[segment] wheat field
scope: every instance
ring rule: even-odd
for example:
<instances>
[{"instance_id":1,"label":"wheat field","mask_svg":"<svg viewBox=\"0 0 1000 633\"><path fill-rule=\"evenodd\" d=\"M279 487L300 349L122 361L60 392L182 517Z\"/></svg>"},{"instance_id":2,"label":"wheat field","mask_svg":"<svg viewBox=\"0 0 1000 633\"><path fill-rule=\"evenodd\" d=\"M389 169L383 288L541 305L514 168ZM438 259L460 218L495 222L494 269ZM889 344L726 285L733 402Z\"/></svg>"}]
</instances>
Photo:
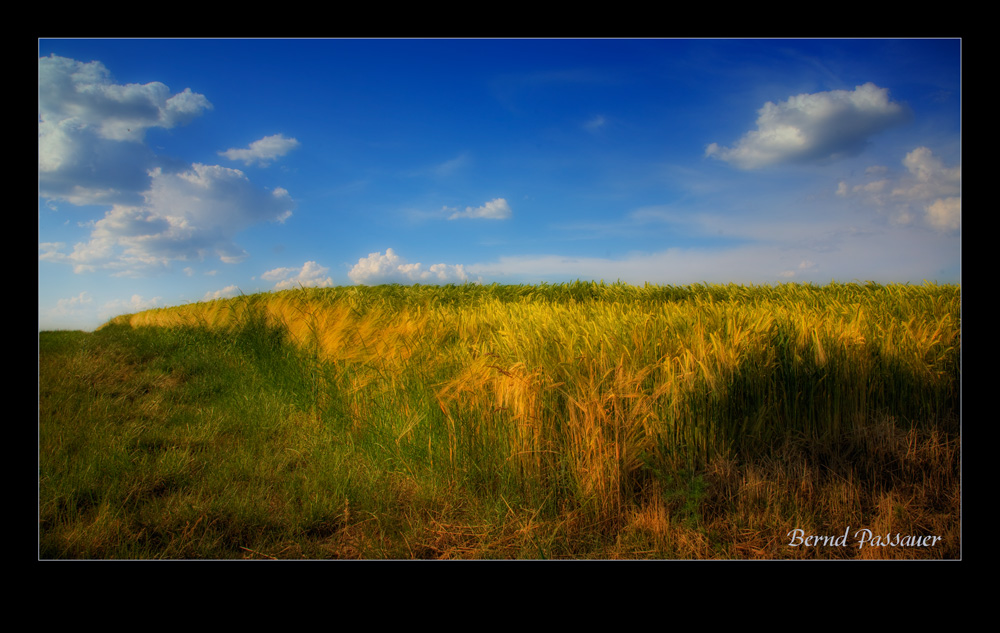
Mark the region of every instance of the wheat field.
<instances>
[{"instance_id":1,"label":"wheat field","mask_svg":"<svg viewBox=\"0 0 1000 633\"><path fill-rule=\"evenodd\" d=\"M234 330L252 322L277 331L315 364L314 401L316 414L346 416L354 429L378 423L397 444L417 451L431 436L421 426L436 425L443 430L448 466L458 476L487 472L513 480L538 497L556 490L599 518L615 517L631 503L649 469L703 468L714 459L754 458L795 437L828 442L887 418L900 429L922 428L957 434L959 414L961 297L959 286L854 284L753 286L703 285L681 287L577 282L535 286L388 286L290 290L152 310L116 318L110 324L138 327L202 327L217 331Z\"/></svg>"}]
</instances>

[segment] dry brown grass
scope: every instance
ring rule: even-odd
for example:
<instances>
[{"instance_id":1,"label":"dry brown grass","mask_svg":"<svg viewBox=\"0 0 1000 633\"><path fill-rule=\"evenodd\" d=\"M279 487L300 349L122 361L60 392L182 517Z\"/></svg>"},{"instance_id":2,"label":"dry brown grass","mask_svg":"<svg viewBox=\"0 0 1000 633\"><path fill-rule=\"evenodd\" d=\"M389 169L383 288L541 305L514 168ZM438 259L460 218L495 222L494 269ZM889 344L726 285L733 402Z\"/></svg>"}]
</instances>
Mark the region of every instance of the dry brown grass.
<instances>
[{"instance_id":1,"label":"dry brown grass","mask_svg":"<svg viewBox=\"0 0 1000 633\"><path fill-rule=\"evenodd\" d=\"M715 459L706 473L709 493L704 504L704 529L715 542L729 544L725 553L731 557L772 559L803 558L955 559L961 556L960 504L961 500L960 449L957 440L945 438L938 431L901 430L888 420L854 432L839 445L802 440L786 442L775 455L743 465L727 459ZM883 536L941 536L933 547L884 546L859 548L856 533L864 529ZM841 535L849 531L848 547L790 545L789 531L797 529L811 535Z\"/></svg>"}]
</instances>

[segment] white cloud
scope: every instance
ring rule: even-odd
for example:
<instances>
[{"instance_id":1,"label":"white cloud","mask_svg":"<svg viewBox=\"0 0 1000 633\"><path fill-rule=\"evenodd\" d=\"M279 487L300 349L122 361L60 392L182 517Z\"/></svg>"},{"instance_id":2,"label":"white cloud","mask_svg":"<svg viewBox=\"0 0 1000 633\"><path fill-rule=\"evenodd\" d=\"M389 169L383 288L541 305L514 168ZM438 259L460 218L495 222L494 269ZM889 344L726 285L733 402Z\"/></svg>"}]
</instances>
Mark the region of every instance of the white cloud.
<instances>
[{"instance_id":1,"label":"white cloud","mask_svg":"<svg viewBox=\"0 0 1000 633\"><path fill-rule=\"evenodd\" d=\"M850 185L845 181L838 183L837 194L844 197L855 196L864 202L889 212L893 221L898 224L908 224L916 217L923 216L929 226L939 231L946 232L959 230L961 223L961 166L948 167L926 147L918 147L906 155L902 162L908 173L896 175L889 174L886 168L869 168L865 173L886 176L876 180Z\"/></svg>"},{"instance_id":2,"label":"white cloud","mask_svg":"<svg viewBox=\"0 0 1000 633\"><path fill-rule=\"evenodd\" d=\"M926 216L930 225L936 229L943 231L948 231L959 230L961 223L961 198L957 197L951 197L936 200L926 207Z\"/></svg>"},{"instance_id":3,"label":"white cloud","mask_svg":"<svg viewBox=\"0 0 1000 633\"><path fill-rule=\"evenodd\" d=\"M334 285L332 278L327 275L329 268L320 266L316 261L308 261L300 268L288 267L272 269L263 273L260 278L269 281L276 281L275 290L280 290L288 288L317 286L318 287L329 287Z\"/></svg>"},{"instance_id":4,"label":"white cloud","mask_svg":"<svg viewBox=\"0 0 1000 633\"><path fill-rule=\"evenodd\" d=\"M464 283L468 277L462 265L435 264L426 268L420 263L410 264L398 256L390 247L383 256L381 252L372 253L367 257L361 258L348 274L349 278L357 284L375 285L386 283Z\"/></svg>"},{"instance_id":5,"label":"white cloud","mask_svg":"<svg viewBox=\"0 0 1000 633\"><path fill-rule=\"evenodd\" d=\"M140 141L146 129L153 127L171 128L188 122L213 106L206 98L187 89L171 97L169 87L160 82L121 85L114 83L108 70L100 61L86 63L52 55L38 60L39 90L39 116L44 122L70 122L75 129L93 128L101 138L117 140Z\"/></svg>"},{"instance_id":6,"label":"white cloud","mask_svg":"<svg viewBox=\"0 0 1000 633\"><path fill-rule=\"evenodd\" d=\"M162 268L175 260L198 260L213 256L230 263L243 260L248 254L233 242L236 233L264 220L283 222L291 213L292 202L286 190L278 186L271 193L252 185L241 171L216 165L194 164L189 167L169 167L144 144L145 132L152 127L172 128L186 123L212 107L207 98L188 89L172 95L168 87L158 81L145 84L117 84L102 62L85 62L54 56L39 58L39 128L38 189L40 199L65 200L76 205L109 205L104 217L90 223L90 240L78 242L67 252L64 244L41 243L39 259L71 264L78 273L106 269L118 276L136 276L152 269ZM298 141L277 136L258 141L257 154L265 158Z\"/></svg>"},{"instance_id":7,"label":"white cloud","mask_svg":"<svg viewBox=\"0 0 1000 633\"><path fill-rule=\"evenodd\" d=\"M232 160L243 161L247 166L256 163L262 166L266 166L272 161L286 154L300 145L296 138L286 138L281 133L263 138L251 143L247 149L231 149L217 153Z\"/></svg>"},{"instance_id":8,"label":"white cloud","mask_svg":"<svg viewBox=\"0 0 1000 633\"><path fill-rule=\"evenodd\" d=\"M919 147L907 154L902 162L911 175L911 179L903 182L893 190L893 195L901 196L911 199L924 199L937 198L943 195L960 194L961 172L961 167L946 168L941 160L933 155L932 151L926 147Z\"/></svg>"},{"instance_id":9,"label":"white cloud","mask_svg":"<svg viewBox=\"0 0 1000 633\"><path fill-rule=\"evenodd\" d=\"M511 210L506 200L502 198L497 198L477 208L467 207L465 211L460 212L454 209L449 209L445 206L446 211L450 210L453 211L448 218L450 220L465 218L506 219L511 216Z\"/></svg>"},{"instance_id":10,"label":"white cloud","mask_svg":"<svg viewBox=\"0 0 1000 633\"><path fill-rule=\"evenodd\" d=\"M236 233L258 222L284 220L292 203L284 189L268 192L253 186L241 171L218 166L194 164L190 169L171 173L158 169L150 170L151 186L143 195L144 203L137 205L113 205L103 218L93 223L89 241L77 243L70 253L62 253L63 244L40 244L40 259L73 263L77 272L89 272L100 268L112 270L118 276L136 276L147 270L166 267L173 260L198 261L214 255L227 264L242 261L248 254L233 242Z\"/></svg>"},{"instance_id":11,"label":"white cloud","mask_svg":"<svg viewBox=\"0 0 1000 633\"><path fill-rule=\"evenodd\" d=\"M98 266L93 262L99 262L112 257L112 245L109 241L101 239L92 239L89 243L77 243L70 253L63 252L67 244L60 242L48 242L39 244L39 260L70 264L74 267L74 272L78 273L94 272Z\"/></svg>"},{"instance_id":12,"label":"white cloud","mask_svg":"<svg viewBox=\"0 0 1000 633\"><path fill-rule=\"evenodd\" d=\"M240 289L235 285L231 285L219 290L206 292L202 300L205 301L210 301L215 299L232 297L240 293Z\"/></svg>"},{"instance_id":13,"label":"white cloud","mask_svg":"<svg viewBox=\"0 0 1000 633\"><path fill-rule=\"evenodd\" d=\"M758 112L757 129L746 133L734 147L723 147L713 142L706 148L706 156L716 157L743 169L753 169L780 163L835 159L858 154L874 134L903 121L908 114L903 105L890 101L888 90L869 83L856 87L854 91L838 90L793 96L780 103L767 102Z\"/></svg>"},{"instance_id":14,"label":"white cloud","mask_svg":"<svg viewBox=\"0 0 1000 633\"><path fill-rule=\"evenodd\" d=\"M54 199L64 199L76 204L135 203L148 182L147 170L154 164L155 157L143 143L146 130L156 127L169 129L187 123L213 106L206 98L187 89L172 96L168 87L160 82L121 85L113 81L107 68L98 61L85 63L53 55L38 59L38 175L40 195Z\"/></svg>"}]
</instances>

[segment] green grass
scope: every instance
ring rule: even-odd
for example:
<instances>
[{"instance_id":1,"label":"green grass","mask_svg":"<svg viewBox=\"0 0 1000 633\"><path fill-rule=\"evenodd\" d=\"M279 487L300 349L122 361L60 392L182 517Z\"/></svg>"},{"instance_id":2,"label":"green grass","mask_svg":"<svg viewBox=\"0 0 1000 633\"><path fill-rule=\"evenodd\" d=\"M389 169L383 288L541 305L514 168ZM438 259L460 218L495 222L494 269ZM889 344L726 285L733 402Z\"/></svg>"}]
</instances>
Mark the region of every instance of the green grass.
<instances>
[{"instance_id":1,"label":"green grass","mask_svg":"<svg viewBox=\"0 0 1000 633\"><path fill-rule=\"evenodd\" d=\"M43 331L39 336L39 556L43 558L823 558L827 557L954 558L960 555L958 415L960 296L958 287L858 285L754 287L726 286L658 287L577 283L539 286L446 286L304 289L122 316L93 333ZM786 536L793 528L841 534L847 525L872 531L939 534L945 538L937 549L854 550L788 548Z\"/></svg>"}]
</instances>

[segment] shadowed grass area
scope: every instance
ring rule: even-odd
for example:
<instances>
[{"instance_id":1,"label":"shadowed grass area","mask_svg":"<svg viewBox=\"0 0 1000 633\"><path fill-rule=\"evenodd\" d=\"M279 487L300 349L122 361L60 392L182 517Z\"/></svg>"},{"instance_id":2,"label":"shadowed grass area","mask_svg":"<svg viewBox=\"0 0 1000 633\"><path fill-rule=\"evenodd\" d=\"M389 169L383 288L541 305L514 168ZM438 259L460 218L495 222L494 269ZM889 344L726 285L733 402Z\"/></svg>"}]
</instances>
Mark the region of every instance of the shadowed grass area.
<instances>
[{"instance_id":1,"label":"shadowed grass area","mask_svg":"<svg viewBox=\"0 0 1000 633\"><path fill-rule=\"evenodd\" d=\"M960 295L958 287L865 285L640 287L579 283L550 286L480 286L305 289L183 306L119 317L93 334L45 331L39 335L39 556L46 558L954 558L960 555L959 411ZM939 535L936 547L789 547L789 533L842 534L849 528L885 535Z\"/></svg>"}]
</instances>

